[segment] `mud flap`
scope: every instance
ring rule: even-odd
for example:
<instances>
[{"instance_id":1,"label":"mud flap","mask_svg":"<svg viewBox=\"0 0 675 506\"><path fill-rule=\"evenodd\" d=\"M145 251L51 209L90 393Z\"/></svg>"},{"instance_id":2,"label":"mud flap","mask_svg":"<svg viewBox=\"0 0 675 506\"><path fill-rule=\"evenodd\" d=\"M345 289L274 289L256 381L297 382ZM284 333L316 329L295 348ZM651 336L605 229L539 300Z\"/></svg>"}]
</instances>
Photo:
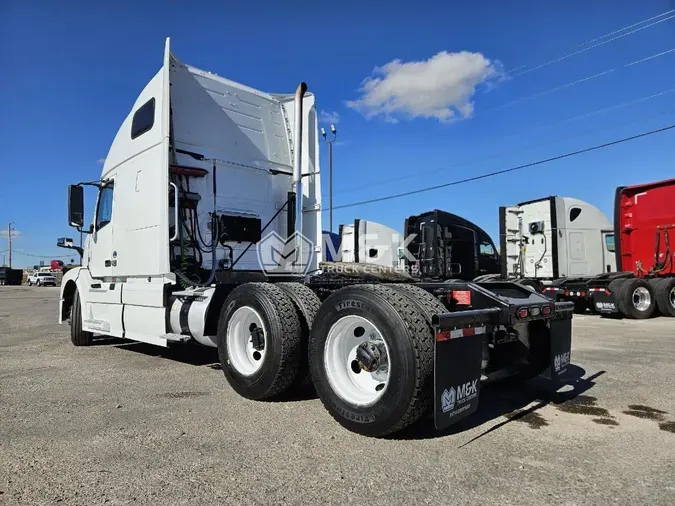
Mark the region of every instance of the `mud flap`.
<instances>
[{"instance_id":1,"label":"mud flap","mask_svg":"<svg viewBox=\"0 0 675 506\"><path fill-rule=\"evenodd\" d=\"M571 353L572 319L566 318L567 319L552 320L550 330L550 364L548 377L555 382L561 382L571 362Z\"/></svg>"},{"instance_id":2,"label":"mud flap","mask_svg":"<svg viewBox=\"0 0 675 506\"><path fill-rule=\"evenodd\" d=\"M602 314L617 314L619 313L613 293L609 293L603 289L601 290L592 290L592 302L594 307L596 311Z\"/></svg>"},{"instance_id":3,"label":"mud flap","mask_svg":"<svg viewBox=\"0 0 675 506\"><path fill-rule=\"evenodd\" d=\"M492 323L499 313L499 309L491 308L489 309L464 311L435 315L433 320L436 331L434 358L434 415L435 425L438 430L444 429L475 412L478 405L480 386L482 353L486 330L486 324Z\"/></svg>"}]
</instances>

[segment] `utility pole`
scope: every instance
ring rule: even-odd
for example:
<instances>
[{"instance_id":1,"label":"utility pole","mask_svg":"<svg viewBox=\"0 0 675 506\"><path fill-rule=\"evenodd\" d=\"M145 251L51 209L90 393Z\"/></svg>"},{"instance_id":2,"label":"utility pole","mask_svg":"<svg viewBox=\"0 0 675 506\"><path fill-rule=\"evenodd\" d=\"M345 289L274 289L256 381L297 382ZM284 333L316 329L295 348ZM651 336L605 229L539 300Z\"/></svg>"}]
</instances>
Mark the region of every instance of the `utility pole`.
<instances>
[{"instance_id":1,"label":"utility pole","mask_svg":"<svg viewBox=\"0 0 675 506\"><path fill-rule=\"evenodd\" d=\"M9 262L8 267L11 268L12 264L12 226L10 221L8 224L8 254Z\"/></svg>"},{"instance_id":2,"label":"utility pole","mask_svg":"<svg viewBox=\"0 0 675 506\"><path fill-rule=\"evenodd\" d=\"M324 139L328 145L328 154L329 158L328 163L329 191L329 230L332 234L333 228L333 220L332 216L333 210L332 165L332 160L333 144L336 140L337 132L335 125L331 124L330 129L333 136L331 140L327 140L327 134L324 128L321 128L321 133Z\"/></svg>"}]
</instances>

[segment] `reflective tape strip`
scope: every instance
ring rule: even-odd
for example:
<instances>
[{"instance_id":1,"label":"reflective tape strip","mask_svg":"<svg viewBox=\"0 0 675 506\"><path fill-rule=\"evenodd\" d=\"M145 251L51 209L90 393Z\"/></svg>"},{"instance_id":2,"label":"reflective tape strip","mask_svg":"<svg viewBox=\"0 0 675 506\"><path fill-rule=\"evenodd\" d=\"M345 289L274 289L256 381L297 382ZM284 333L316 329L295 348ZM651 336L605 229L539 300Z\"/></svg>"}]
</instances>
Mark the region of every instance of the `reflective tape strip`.
<instances>
[{"instance_id":1,"label":"reflective tape strip","mask_svg":"<svg viewBox=\"0 0 675 506\"><path fill-rule=\"evenodd\" d=\"M480 327L462 328L449 331L441 331L436 334L436 341L443 341L462 337L466 337L476 335L485 334L486 329L485 325Z\"/></svg>"}]
</instances>

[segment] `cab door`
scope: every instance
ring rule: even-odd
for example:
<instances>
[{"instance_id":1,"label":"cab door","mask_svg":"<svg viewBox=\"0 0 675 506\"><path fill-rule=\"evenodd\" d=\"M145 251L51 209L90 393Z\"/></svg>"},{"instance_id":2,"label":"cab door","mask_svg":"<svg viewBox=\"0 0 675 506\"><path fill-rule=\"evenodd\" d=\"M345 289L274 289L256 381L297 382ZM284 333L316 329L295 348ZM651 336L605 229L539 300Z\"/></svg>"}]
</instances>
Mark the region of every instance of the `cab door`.
<instances>
[{"instance_id":1,"label":"cab door","mask_svg":"<svg viewBox=\"0 0 675 506\"><path fill-rule=\"evenodd\" d=\"M121 287L115 280L113 273L115 258L113 243L114 211L115 205L115 178L114 174L106 179L99 190L92 233L90 238L88 262L90 276L86 297L83 293L83 328L89 331L123 337L122 322Z\"/></svg>"}]
</instances>

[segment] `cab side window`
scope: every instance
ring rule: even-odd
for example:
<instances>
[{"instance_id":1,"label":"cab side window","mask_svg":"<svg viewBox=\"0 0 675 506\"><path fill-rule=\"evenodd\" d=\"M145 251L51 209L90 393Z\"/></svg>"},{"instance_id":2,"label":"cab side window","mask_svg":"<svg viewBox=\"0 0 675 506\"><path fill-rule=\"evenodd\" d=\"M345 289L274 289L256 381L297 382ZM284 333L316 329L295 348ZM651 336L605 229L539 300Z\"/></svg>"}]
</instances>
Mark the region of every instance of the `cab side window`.
<instances>
[{"instance_id":1,"label":"cab side window","mask_svg":"<svg viewBox=\"0 0 675 506\"><path fill-rule=\"evenodd\" d=\"M480 255L488 256L492 256L491 257L495 255L495 251L492 245L492 244L486 242L482 242L479 247L479 251Z\"/></svg>"},{"instance_id":2,"label":"cab side window","mask_svg":"<svg viewBox=\"0 0 675 506\"><path fill-rule=\"evenodd\" d=\"M609 252L615 252L615 242L614 235L612 234L608 234L606 235L605 236L605 243L606 247Z\"/></svg>"},{"instance_id":3,"label":"cab side window","mask_svg":"<svg viewBox=\"0 0 675 506\"><path fill-rule=\"evenodd\" d=\"M113 199L114 191L114 183L110 183L102 188L100 192L96 218L96 229L98 230L102 228L110 222L112 218Z\"/></svg>"}]
</instances>

